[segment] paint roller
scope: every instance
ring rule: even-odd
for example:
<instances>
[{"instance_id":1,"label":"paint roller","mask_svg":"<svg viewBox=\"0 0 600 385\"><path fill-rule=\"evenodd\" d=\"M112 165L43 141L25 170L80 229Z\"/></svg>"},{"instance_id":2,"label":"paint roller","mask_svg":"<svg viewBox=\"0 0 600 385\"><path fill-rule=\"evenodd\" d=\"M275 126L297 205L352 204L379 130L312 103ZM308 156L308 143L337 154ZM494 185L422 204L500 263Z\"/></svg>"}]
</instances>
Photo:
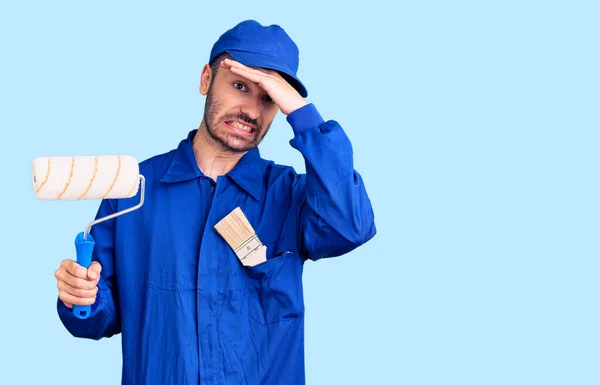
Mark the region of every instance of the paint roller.
<instances>
[{"instance_id":1,"label":"paint roller","mask_svg":"<svg viewBox=\"0 0 600 385\"><path fill-rule=\"evenodd\" d=\"M38 157L34 160L32 166L32 187L36 197L42 200L75 200L132 198L140 191L140 201L137 205L95 220L88 224L84 231L78 234L75 239L77 263L86 269L92 264L92 254L95 244L93 237L89 234L92 227L97 224L138 209L144 204L145 177L139 173L139 166L136 159L127 155L106 155L103 156ZM90 316L91 306L74 305L73 312L76 317L84 319Z\"/></svg>"}]
</instances>

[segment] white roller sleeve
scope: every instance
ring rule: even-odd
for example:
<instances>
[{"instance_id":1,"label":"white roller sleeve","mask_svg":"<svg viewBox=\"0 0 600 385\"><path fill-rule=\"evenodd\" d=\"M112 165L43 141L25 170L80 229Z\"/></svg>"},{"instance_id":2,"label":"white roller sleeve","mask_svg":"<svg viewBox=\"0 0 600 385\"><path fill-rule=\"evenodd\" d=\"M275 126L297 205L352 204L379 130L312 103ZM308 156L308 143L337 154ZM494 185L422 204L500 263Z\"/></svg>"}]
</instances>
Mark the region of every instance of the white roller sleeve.
<instances>
[{"instance_id":1,"label":"white roller sleeve","mask_svg":"<svg viewBox=\"0 0 600 385\"><path fill-rule=\"evenodd\" d=\"M32 187L37 198L47 200L70 200L116 198L128 198L136 195L139 188L139 164L135 158L125 155L110 155L108 156L41 157L37 158L32 163Z\"/></svg>"}]
</instances>

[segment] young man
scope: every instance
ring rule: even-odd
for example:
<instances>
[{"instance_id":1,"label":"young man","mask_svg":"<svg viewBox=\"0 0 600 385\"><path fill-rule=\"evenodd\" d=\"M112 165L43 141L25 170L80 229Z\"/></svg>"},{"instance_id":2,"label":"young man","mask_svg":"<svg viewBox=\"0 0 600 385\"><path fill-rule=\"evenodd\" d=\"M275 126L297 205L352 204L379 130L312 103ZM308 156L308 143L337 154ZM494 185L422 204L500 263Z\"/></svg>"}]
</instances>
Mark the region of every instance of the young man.
<instances>
[{"instance_id":1,"label":"young man","mask_svg":"<svg viewBox=\"0 0 600 385\"><path fill-rule=\"evenodd\" d=\"M56 273L59 291L58 313L67 330L76 337L99 339L121 333L123 358L122 384L220 384L285 385L304 384L304 311L302 273L304 261L344 255L372 238L376 233L371 205L360 175L354 170L351 144L337 121L324 121L314 105L306 103L307 90L296 76L299 58L297 46L280 26L262 26L254 21L244 21L220 36L201 75L200 93L207 96L203 121L173 150L140 163L140 171L146 178L146 203L139 210L94 226L90 232L96 243L92 265L87 270L72 260L64 260ZM245 267L213 226L239 206L267 248L267 261ZM257 148L279 110L286 115L295 137L289 143L304 156L307 174L299 175L293 169L262 159ZM102 217L135 205L140 197L102 201L97 216ZM92 305L91 315L84 320L73 316L72 305Z\"/></svg>"}]
</instances>

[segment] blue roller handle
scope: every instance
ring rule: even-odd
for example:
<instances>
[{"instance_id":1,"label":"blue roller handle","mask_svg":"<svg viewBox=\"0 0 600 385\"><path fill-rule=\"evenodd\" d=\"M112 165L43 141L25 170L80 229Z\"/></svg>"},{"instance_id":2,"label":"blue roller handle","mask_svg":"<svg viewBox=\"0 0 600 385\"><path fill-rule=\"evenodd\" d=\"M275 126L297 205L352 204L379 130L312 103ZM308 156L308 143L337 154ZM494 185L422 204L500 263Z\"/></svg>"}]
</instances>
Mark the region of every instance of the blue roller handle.
<instances>
[{"instance_id":1,"label":"blue roller handle","mask_svg":"<svg viewBox=\"0 0 600 385\"><path fill-rule=\"evenodd\" d=\"M95 241L90 234L87 235L87 239L88 240L84 241L84 233L82 232L76 236L75 241L76 255L78 264L87 269L91 265L92 261L92 253L95 245ZM73 312L76 317L81 319L85 319L89 317L91 313L91 305L74 305Z\"/></svg>"}]
</instances>

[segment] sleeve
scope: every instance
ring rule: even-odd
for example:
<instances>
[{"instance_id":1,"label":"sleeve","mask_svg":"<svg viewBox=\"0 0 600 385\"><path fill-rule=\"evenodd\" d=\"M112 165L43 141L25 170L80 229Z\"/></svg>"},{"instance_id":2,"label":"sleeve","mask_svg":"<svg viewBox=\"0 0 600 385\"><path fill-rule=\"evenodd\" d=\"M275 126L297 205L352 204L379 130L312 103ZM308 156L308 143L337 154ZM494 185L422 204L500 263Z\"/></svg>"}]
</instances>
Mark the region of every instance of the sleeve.
<instances>
[{"instance_id":1,"label":"sleeve","mask_svg":"<svg viewBox=\"0 0 600 385\"><path fill-rule=\"evenodd\" d=\"M299 203L298 212L298 244L305 256L312 260L343 255L365 243L375 236L376 232L373 209L361 176L354 168L353 151L350 141L340 125L334 120L324 121L314 105L310 103L288 115L287 119L294 131L294 137L290 142L291 146L299 151L305 160L306 172L297 182L301 196L297 199Z\"/></svg>"},{"instance_id":2,"label":"sleeve","mask_svg":"<svg viewBox=\"0 0 600 385\"><path fill-rule=\"evenodd\" d=\"M90 316L85 319L80 319L74 316L72 309L67 308L59 298L57 302L57 309L59 317L65 327L73 336L77 337L97 340L106 337L110 337L121 332L118 309L114 260L115 262L115 220L107 220L92 227L90 234L95 242L92 258L93 261L98 261L102 267L101 276L99 280L96 301L92 306ZM102 200L96 218L104 217L115 212L111 200Z\"/></svg>"}]
</instances>

